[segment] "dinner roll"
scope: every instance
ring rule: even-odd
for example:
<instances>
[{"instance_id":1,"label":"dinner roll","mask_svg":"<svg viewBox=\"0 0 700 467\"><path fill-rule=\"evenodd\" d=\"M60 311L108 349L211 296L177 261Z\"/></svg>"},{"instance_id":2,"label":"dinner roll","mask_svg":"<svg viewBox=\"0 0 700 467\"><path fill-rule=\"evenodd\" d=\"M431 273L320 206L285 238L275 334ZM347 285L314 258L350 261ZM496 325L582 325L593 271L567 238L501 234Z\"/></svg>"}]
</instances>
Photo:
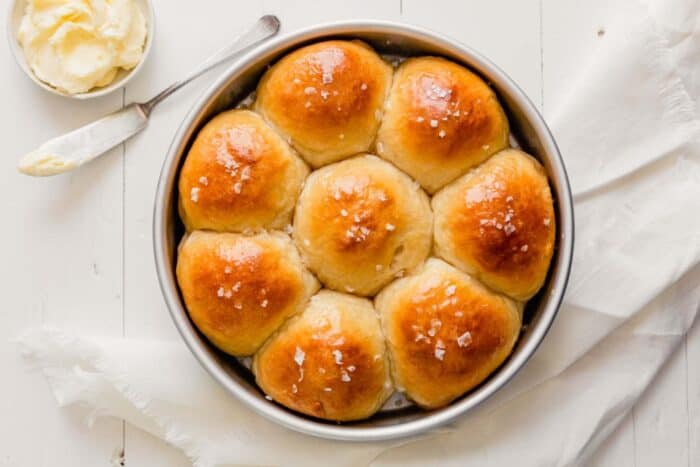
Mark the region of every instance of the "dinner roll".
<instances>
[{"instance_id":1,"label":"dinner roll","mask_svg":"<svg viewBox=\"0 0 700 467\"><path fill-rule=\"evenodd\" d=\"M388 363L385 354L385 346L377 316L369 300L324 290L313 297L303 313L289 320L280 331L267 341L253 359L253 370L258 384L266 394L287 407L312 416L335 421L345 421L366 418L377 412L392 392Z\"/></svg>"},{"instance_id":2,"label":"dinner roll","mask_svg":"<svg viewBox=\"0 0 700 467\"><path fill-rule=\"evenodd\" d=\"M509 128L506 116L494 93L482 79L462 66L441 58L433 57L407 59L396 71L386 108L383 121L378 133L376 147L378 155L392 162L417 180L429 193L433 193L494 153L508 146Z\"/></svg>"},{"instance_id":3,"label":"dinner roll","mask_svg":"<svg viewBox=\"0 0 700 467\"><path fill-rule=\"evenodd\" d=\"M240 232L265 228L281 228L290 223L292 211L304 179L309 171L307 166L294 152L287 143L254 112L243 110L231 110L217 115L202 128L188 153L181 171L179 182L179 204L181 217L188 231L199 229Z\"/></svg>"},{"instance_id":4,"label":"dinner roll","mask_svg":"<svg viewBox=\"0 0 700 467\"><path fill-rule=\"evenodd\" d=\"M250 355L290 316L304 308L309 298L319 287L317 281L303 266L297 252L288 236L278 232L247 236L239 234L196 231L185 236L180 244L176 273L181 292L191 319L200 331L216 346L225 352L237 356Z\"/></svg>"},{"instance_id":5,"label":"dinner roll","mask_svg":"<svg viewBox=\"0 0 700 467\"><path fill-rule=\"evenodd\" d=\"M510 149L501 152L448 186L434 196L432 204L435 215L435 247L438 255L465 271L474 275L494 289L518 300L527 300L540 289L546 277L552 255L556 230L552 198L544 169L534 158L518 150Z\"/></svg>"},{"instance_id":6,"label":"dinner roll","mask_svg":"<svg viewBox=\"0 0 700 467\"><path fill-rule=\"evenodd\" d=\"M425 260L430 250L432 233L432 216L427 195L406 175L375 156L365 155L327 166L312 173L307 180L296 208L294 220L294 239L307 265L328 288L362 295L372 295L396 276L413 269Z\"/></svg>"},{"instance_id":7,"label":"dinner roll","mask_svg":"<svg viewBox=\"0 0 700 467\"><path fill-rule=\"evenodd\" d=\"M316 43L299 49L285 56L265 73L258 86L255 108L281 132L288 137L291 143L312 166L318 167L354 154L367 151L374 139L381 119L383 106L391 83L392 69L367 45L359 41L346 41L334 40Z\"/></svg>"},{"instance_id":8,"label":"dinner roll","mask_svg":"<svg viewBox=\"0 0 700 467\"><path fill-rule=\"evenodd\" d=\"M392 283L375 298L375 305L380 315L392 365L392 376L397 389L404 392L419 405L426 408L437 408L445 405L484 381L509 355L518 337L521 325L521 310L518 304L510 299L492 292L470 276L440 260L431 257L420 272Z\"/></svg>"}]
</instances>

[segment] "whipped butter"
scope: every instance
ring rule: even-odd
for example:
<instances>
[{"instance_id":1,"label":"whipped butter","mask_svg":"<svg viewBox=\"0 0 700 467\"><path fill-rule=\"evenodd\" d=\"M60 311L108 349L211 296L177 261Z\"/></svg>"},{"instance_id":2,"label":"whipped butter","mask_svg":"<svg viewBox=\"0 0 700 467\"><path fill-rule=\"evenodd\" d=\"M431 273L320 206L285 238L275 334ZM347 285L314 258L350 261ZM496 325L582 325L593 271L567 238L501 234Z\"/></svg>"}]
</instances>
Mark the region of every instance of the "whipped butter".
<instances>
[{"instance_id":1,"label":"whipped butter","mask_svg":"<svg viewBox=\"0 0 700 467\"><path fill-rule=\"evenodd\" d=\"M18 166L18 170L25 174L35 176L49 176L59 174L73 169L78 166L78 162L74 159L68 158L61 155L44 151L40 149L23 157Z\"/></svg>"},{"instance_id":2,"label":"whipped butter","mask_svg":"<svg viewBox=\"0 0 700 467\"><path fill-rule=\"evenodd\" d=\"M104 86L112 82L120 69L128 70L136 66L142 58L147 32L145 17L133 0L27 0L27 8L19 29L18 39L23 48L27 61L33 72L39 79L68 94L76 94L86 92L95 87Z\"/></svg>"}]
</instances>

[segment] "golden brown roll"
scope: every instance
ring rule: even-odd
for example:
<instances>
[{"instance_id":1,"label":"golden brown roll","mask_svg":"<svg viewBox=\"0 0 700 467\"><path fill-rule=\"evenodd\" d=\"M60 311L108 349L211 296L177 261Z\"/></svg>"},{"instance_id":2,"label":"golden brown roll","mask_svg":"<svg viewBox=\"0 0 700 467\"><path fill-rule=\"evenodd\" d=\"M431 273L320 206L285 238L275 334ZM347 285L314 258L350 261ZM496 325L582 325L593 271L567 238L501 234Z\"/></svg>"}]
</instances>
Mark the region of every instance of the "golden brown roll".
<instances>
[{"instance_id":1,"label":"golden brown roll","mask_svg":"<svg viewBox=\"0 0 700 467\"><path fill-rule=\"evenodd\" d=\"M290 316L304 308L309 298L318 288L318 282L303 266L299 256L288 236L281 233L264 233L254 236L246 236L239 234L196 231L183 237L179 248L177 268L177 278L189 315L196 326L212 343L225 352L237 356L250 355Z\"/></svg>"},{"instance_id":2,"label":"golden brown roll","mask_svg":"<svg viewBox=\"0 0 700 467\"><path fill-rule=\"evenodd\" d=\"M424 261L430 251L432 232L432 216L427 195L407 176L391 165L374 156L365 155L327 166L312 173L307 180L296 208L294 222L294 239L307 265L328 288L362 295L372 295L396 276L415 268Z\"/></svg>"},{"instance_id":3,"label":"golden brown roll","mask_svg":"<svg viewBox=\"0 0 700 467\"><path fill-rule=\"evenodd\" d=\"M255 108L282 133L288 137L291 143L312 166L318 167L354 154L367 151L374 139L381 119L383 106L391 83L392 69L367 45L359 41L343 41L335 40L316 43L294 51L281 59L262 78L258 87Z\"/></svg>"},{"instance_id":4,"label":"golden brown roll","mask_svg":"<svg viewBox=\"0 0 700 467\"><path fill-rule=\"evenodd\" d=\"M375 305L380 315L392 365L392 376L397 389L404 392L419 405L426 408L437 408L445 405L484 381L509 355L519 335L521 324L521 309L517 303L488 289L466 274L440 260L431 257L420 272L392 283L375 298Z\"/></svg>"},{"instance_id":5,"label":"golden brown roll","mask_svg":"<svg viewBox=\"0 0 700 467\"><path fill-rule=\"evenodd\" d=\"M188 231L199 229L240 232L265 228L282 228L290 222L292 211L304 179L309 171L306 165L280 136L258 115L253 112L244 110L234 110L220 113L201 129L187 155L179 179L179 201L181 217Z\"/></svg>"},{"instance_id":6,"label":"golden brown roll","mask_svg":"<svg viewBox=\"0 0 700 467\"><path fill-rule=\"evenodd\" d=\"M313 296L307 309L287 322L277 334L270 338L254 357L253 370L258 384L266 394L285 406L303 413L328 420L345 421L366 418L377 412L392 392L392 388L385 353L385 346L377 316L369 300L324 290Z\"/></svg>"},{"instance_id":7,"label":"golden brown roll","mask_svg":"<svg viewBox=\"0 0 700 467\"><path fill-rule=\"evenodd\" d=\"M483 80L465 68L447 60L435 57L423 57L406 60L396 71L387 104L383 121L378 133L376 147L378 155L392 162L417 180L429 193L433 193L491 155L508 146L509 128L506 116L494 93Z\"/></svg>"},{"instance_id":8,"label":"golden brown roll","mask_svg":"<svg viewBox=\"0 0 700 467\"><path fill-rule=\"evenodd\" d=\"M432 203L435 216L435 246L437 254L464 271L474 275L494 289L518 300L527 300L539 290L545 280L552 256L556 229L551 193L543 167L535 159L520 151L510 149L501 152L448 186L434 196Z\"/></svg>"}]
</instances>

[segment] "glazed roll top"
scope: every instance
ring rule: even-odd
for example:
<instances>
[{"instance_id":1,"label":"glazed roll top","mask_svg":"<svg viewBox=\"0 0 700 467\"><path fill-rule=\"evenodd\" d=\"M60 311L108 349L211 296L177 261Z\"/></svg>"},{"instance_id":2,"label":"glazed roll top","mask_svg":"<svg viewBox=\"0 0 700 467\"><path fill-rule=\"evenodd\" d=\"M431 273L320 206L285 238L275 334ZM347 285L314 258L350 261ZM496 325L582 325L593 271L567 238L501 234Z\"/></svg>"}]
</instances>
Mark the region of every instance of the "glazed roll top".
<instances>
[{"instance_id":1,"label":"glazed roll top","mask_svg":"<svg viewBox=\"0 0 700 467\"><path fill-rule=\"evenodd\" d=\"M330 165L314 172L307 180L297 205L294 221L294 239L307 265L328 288L360 295L372 295L394 278L414 269L424 261L430 250L432 234L432 216L427 195L406 175L391 165L374 156L365 155Z\"/></svg>"},{"instance_id":2,"label":"glazed roll top","mask_svg":"<svg viewBox=\"0 0 700 467\"><path fill-rule=\"evenodd\" d=\"M285 319L303 309L309 298L318 288L318 282L303 266L297 252L288 236L280 233L264 233L254 236L246 236L238 234L197 231L184 237L180 245L176 273L181 292L191 319L200 331L219 349L234 356L252 355L272 333L281 326Z\"/></svg>"},{"instance_id":3,"label":"glazed roll top","mask_svg":"<svg viewBox=\"0 0 700 467\"><path fill-rule=\"evenodd\" d=\"M493 289L519 300L528 300L540 289L545 280L553 252L556 229L552 197L544 169L534 158L518 150L509 149L499 153L478 167L446 187L434 196L432 202L435 218L435 248L438 255L465 271L474 275Z\"/></svg>"},{"instance_id":4,"label":"glazed roll top","mask_svg":"<svg viewBox=\"0 0 700 467\"><path fill-rule=\"evenodd\" d=\"M502 363L510 353L518 337L521 324L521 311L517 303L491 291L466 274L438 259L430 258L420 273L396 281L382 291L375 299L376 308L380 314L392 364L393 379L396 386L422 407L435 408L443 406L478 385Z\"/></svg>"},{"instance_id":5,"label":"glazed roll top","mask_svg":"<svg viewBox=\"0 0 700 467\"><path fill-rule=\"evenodd\" d=\"M377 316L369 300L329 291L322 291L313 297L307 309L293 318L261 348L254 358L253 369L258 384L266 394L287 407L312 416L329 420L344 421L366 418L377 412L392 392L388 363L385 354L385 346Z\"/></svg>"},{"instance_id":6,"label":"glazed roll top","mask_svg":"<svg viewBox=\"0 0 700 467\"><path fill-rule=\"evenodd\" d=\"M199 229L240 232L268 228L281 228L290 223L293 209L304 179L308 175L309 169L284 140L256 113L244 110L231 110L217 115L201 129L188 153L181 171L179 182L179 205L181 217L188 231Z\"/></svg>"},{"instance_id":7,"label":"glazed roll top","mask_svg":"<svg viewBox=\"0 0 700 467\"><path fill-rule=\"evenodd\" d=\"M318 167L354 154L367 151L374 140L382 115L383 105L391 83L392 69L369 47L360 41L327 41L310 45L296 50L285 56L264 75L258 86L255 108L280 131L313 167Z\"/></svg>"},{"instance_id":8,"label":"glazed roll top","mask_svg":"<svg viewBox=\"0 0 700 467\"><path fill-rule=\"evenodd\" d=\"M378 133L376 147L378 155L392 162L417 180L429 193L433 193L493 154L508 146L509 131L508 120L494 93L482 79L467 69L445 59L434 57L422 57L407 60L396 70L383 121Z\"/></svg>"}]
</instances>

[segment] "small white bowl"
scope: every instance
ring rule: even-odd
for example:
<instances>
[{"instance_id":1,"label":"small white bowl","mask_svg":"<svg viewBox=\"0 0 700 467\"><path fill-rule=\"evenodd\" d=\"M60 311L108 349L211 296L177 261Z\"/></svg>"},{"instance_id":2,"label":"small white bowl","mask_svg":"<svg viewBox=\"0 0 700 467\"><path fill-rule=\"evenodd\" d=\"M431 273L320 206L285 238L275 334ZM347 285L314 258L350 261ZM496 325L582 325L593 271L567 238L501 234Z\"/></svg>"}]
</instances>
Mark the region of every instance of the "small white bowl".
<instances>
[{"instance_id":1,"label":"small white bowl","mask_svg":"<svg viewBox=\"0 0 700 467\"><path fill-rule=\"evenodd\" d=\"M94 88L88 92L76 94L69 94L51 86L37 78L27 62L23 49L18 40L18 31L26 9L27 0L15 0L11 2L7 17L7 32L10 48L18 65L32 81L40 87L54 94L81 100L89 99L106 95L124 86L139 72L149 55L154 37L155 27L155 18L153 6L151 0L134 0L136 4L141 10L146 20L147 34L142 57L138 64L131 70L120 69L112 82L105 86Z\"/></svg>"}]
</instances>

